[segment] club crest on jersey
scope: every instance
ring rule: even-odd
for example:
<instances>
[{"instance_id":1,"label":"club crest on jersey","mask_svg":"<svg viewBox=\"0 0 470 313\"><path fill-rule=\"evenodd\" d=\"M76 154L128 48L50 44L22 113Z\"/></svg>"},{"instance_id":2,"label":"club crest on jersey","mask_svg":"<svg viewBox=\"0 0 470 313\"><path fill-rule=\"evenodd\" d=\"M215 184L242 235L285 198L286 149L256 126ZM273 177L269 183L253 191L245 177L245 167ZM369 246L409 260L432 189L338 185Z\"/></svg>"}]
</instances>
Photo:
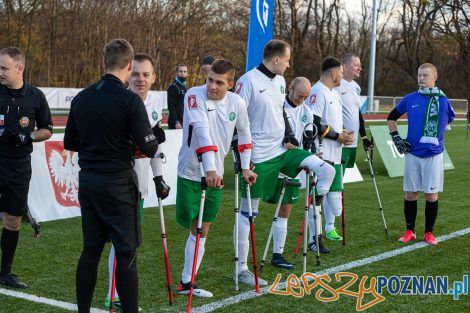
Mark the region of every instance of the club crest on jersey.
<instances>
[{"instance_id":1,"label":"club crest on jersey","mask_svg":"<svg viewBox=\"0 0 470 313\"><path fill-rule=\"evenodd\" d=\"M197 109L197 106L196 95L192 95L188 97L188 107L190 110Z\"/></svg>"},{"instance_id":2,"label":"club crest on jersey","mask_svg":"<svg viewBox=\"0 0 470 313\"><path fill-rule=\"evenodd\" d=\"M28 117L24 116L20 118L19 122L20 126L24 128L24 127L28 127L30 123L30 119Z\"/></svg>"},{"instance_id":3,"label":"club crest on jersey","mask_svg":"<svg viewBox=\"0 0 470 313\"><path fill-rule=\"evenodd\" d=\"M236 94L240 94L243 84L244 83L238 82L236 86L235 91Z\"/></svg>"},{"instance_id":4,"label":"club crest on jersey","mask_svg":"<svg viewBox=\"0 0 470 313\"><path fill-rule=\"evenodd\" d=\"M158 117L158 113L155 111L152 112L152 117L154 121L157 121Z\"/></svg>"},{"instance_id":5,"label":"club crest on jersey","mask_svg":"<svg viewBox=\"0 0 470 313\"><path fill-rule=\"evenodd\" d=\"M304 123L308 122L307 121L307 115L303 115L301 118L301 121Z\"/></svg>"},{"instance_id":6,"label":"club crest on jersey","mask_svg":"<svg viewBox=\"0 0 470 313\"><path fill-rule=\"evenodd\" d=\"M285 94L285 88L282 84L280 87L280 92L283 94Z\"/></svg>"},{"instance_id":7,"label":"club crest on jersey","mask_svg":"<svg viewBox=\"0 0 470 313\"><path fill-rule=\"evenodd\" d=\"M361 91L360 88L356 88L356 91L357 95L360 95Z\"/></svg>"},{"instance_id":8,"label":"club crest on jersey","mask_svg":"<svg viewBox=\"0 0 470 313\"><path fill-rule=\"evenodd\" d=\"M314 94L310 96L309 104L310 103L312 105L316 103L316 94Z\"/></svg>"},{"instance_id":9,"label":"club crest on jersey","mask_svg":"<svg viewBox=\"0 0 470 313\"><path fill-rule=\"evenodd\" d=\"M229 116L229 120L232 121L234 121L236 117L236 113L234 112L230 112Z\"/></svg>"}]
</instances>

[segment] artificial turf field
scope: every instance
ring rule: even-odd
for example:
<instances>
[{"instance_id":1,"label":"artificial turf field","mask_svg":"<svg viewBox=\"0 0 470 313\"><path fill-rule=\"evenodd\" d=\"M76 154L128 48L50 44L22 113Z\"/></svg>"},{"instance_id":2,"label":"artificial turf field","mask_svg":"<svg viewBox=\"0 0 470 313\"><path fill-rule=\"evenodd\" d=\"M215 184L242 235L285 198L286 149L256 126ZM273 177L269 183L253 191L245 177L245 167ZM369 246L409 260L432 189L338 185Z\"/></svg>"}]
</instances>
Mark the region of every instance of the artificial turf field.
<instances>
[{"instance_id":1,"label":"artificial turf field","mask_svg":"<svg viewBox=\"0 0 470 313\"><path fill-rule=\"evenodd\" d=\"M436 237L468 229L463 234L441 242L436 246L426 246L392 257L344 270L359 275L359 280L348 289L357 292L361 277L368 276L366 287L370 285L370 278L380 276L448 276L449 284L463 280L464 275L469 275L470 215L469 211L470 139L466 141L466 128L463 121L456 121L451 131L446 134L445 143L456 170L445 171L444 191L439 198L439 213L435 229ZM310 294L299 298L269 294L251 298L252 287L241 285L239 292L233 291L233 247L232 240L234 191L231 157L226 160L226 170L223 202L216 223L212 225L206 244L205 255L196 280L199 286L214 293L214 297L209 299L194 298L193 305L194 309L204 306L204 312L211 311L207 304L222 306L215 312L355 312L357 298L342 293L336 301L324 302L317 299L314 294L321 288L315 287ZM322 255L321 266L316 267L314 255L309 252L307 270L312 273L413 245L396 242L404 230L402 178L389 178L378 153L374 153L374 168L391 240L384 235L384 229L363 149L358 149L357 164L365 181L345 185L345 206L347 233L347 246L342 246L341 242L325 242L332 252L329 256ZM41 238L33 239L31 226L23 222L13 270L30 287L23 291L27 296L36 296L75 304L75 269L81 250L81 223L79 218L64 220L41 224ZM182 312L186 309L187 297L174 294L174 305L169 307L157 208L145 209L142 227L143 243L138 252L138 262L140 286L139 303L144 312ZM365 310L371 312L470 312L470 297L462 294L457 301L450 295L392 295L384 288L385 300ZM184 248L188 231L176 224L174 206L167 206L165 212L171 271L174 290L181 277ZM303 214L303 207L299 204L294 208L289 221L289 229L284 256L297 265L294 271L281 270L269 265L265 266L260 276L272 284L278 273L282 273L281 283L290 274L302 275L302 253L296 259L292 258ZM0 287L0 313L25 312L67 312L67 310L11 296L4 295L7 288ZM261 215L256 219L255 230L259 263L261 258L272 221L275 205L260 204ZM102 309L107 290L107 245L100 264L98 281L92 307ZM424 229L424 196L418 200L417 233L419 243ZM227 298L244 295L249 299L226 306ZM375 299L371 294L367 294L361 302L365 304ZM335 283L334 273L330 285L335 289L343 284ZM333 297L331 293L324 291L320 296ZM336 226L341 230L341 220L337 219Z\"/></svg>"}]
</instances>

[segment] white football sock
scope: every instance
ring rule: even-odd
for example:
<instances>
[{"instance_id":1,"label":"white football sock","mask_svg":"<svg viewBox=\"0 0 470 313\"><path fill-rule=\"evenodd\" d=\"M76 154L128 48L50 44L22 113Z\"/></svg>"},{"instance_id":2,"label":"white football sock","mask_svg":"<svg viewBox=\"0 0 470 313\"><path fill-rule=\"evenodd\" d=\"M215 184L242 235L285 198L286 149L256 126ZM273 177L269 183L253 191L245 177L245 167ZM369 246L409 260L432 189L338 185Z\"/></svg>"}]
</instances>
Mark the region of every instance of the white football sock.
<instances>
[{"instance_id":1,"label":"white football sock","mask_svg":"<svg viewBox=\"0 0 470 313\"><path fill-rule=\"evenodd\" d=\"M109 284L107 297L110 298L111 298L112 280L113 270L115 254L115 250L113 245L111 245L111 247L108 260L109 281ZM115 287L115 299L118 298L120 298Z\"/></svg>"},{"instance_id":2,"label":"white football sock","mask_svg":"<svg viewBox=\"0 0 470 313\"><path fill-rule=\"evenodd\" d=\"M284 250L285 240L286 242L287 231L288 219L279 217L278 218L274 226L273 235L273 253L277 253L282 254Z\"/></svg>"},{"instance_id":3,"label":"white football sock","mask_svg":"<svg viewBox=\"0 0 470 313\"><path fill-rule=\"evenodd\" d=\"M195 248L196 242L196 236L190 233L188 239L186 243L185 252L184 266L182 274L182 282L187 283L191 281L192 269L193 265ZM206 238L201 237L199 243L198 255L196 269L196 275L200 266L205 250L205 244Z\"/></svg>"}]
</instances>

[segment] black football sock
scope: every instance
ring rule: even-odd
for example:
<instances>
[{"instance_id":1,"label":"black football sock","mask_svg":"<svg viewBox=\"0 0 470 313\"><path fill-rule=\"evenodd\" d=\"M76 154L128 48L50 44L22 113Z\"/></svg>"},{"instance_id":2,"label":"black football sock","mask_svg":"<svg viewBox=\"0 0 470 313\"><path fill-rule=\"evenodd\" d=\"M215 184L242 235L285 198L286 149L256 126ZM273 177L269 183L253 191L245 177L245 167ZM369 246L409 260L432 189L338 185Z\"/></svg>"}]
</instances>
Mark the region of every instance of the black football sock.
<instances>
[{"instance_id":1,"label":"black football sock","mask_svg":"<svg viewBox=\"0 0 470 313\"><path fill-rule=\"evenodd\" d=\"M116 288L118 292L120 299L123 312L136 313L138 312L138 277L136 259L136 252L120 252L116 251L116 258L117 262L116 267Z\"/></svg>"},{"instance_id":2,"label":"black football sock","mask_svg":"<svg viewBox=\"0 0 470 313\"><path fill-rule=\"evenodd\" d=\"M83 313L89 313L91 305L93 295L95 288L97 277L98 266L103 248L102 246L101 249L97 248L84 248L78 263L76 273L76 293L78 309L78 312Z\"/></svg>"},{"instance_id":3,"label":"black football sock","mask_svg":"<svg viewBox=\"0 0 470 313\"><path fill-rule=\"evenodd\" d=\"M13 231L3 228L2 234L0 242L1 250L2 254L1 263L1 274L9 274L11 271L13 261L16 250L19 237L19 231Z\"/></svg>"},{"instance_id":4,"label":"black football sock","mask_svg":"<svg viewBox=\"0 0 470 313\"><path fill-rule=\"evenodd\" d=\"M425 232L432 232L434 228L435 222L437 218L438 212L438 200L434 201L436 202L430 202L426 201L425 210Z\"/></svg>"},{"instance_id":5,"label":"black football sock","mask_svg":"<svg viewBox=\"0 0 470 313\"><path fill-rule=\"evenodd\" d=\"M417 214L417 200L412 201L406 200L404 200L404 213L406 222L406 226L408 230L410 230L414 232L415 226L415 222Z\"/></svg>"}]
</instances>

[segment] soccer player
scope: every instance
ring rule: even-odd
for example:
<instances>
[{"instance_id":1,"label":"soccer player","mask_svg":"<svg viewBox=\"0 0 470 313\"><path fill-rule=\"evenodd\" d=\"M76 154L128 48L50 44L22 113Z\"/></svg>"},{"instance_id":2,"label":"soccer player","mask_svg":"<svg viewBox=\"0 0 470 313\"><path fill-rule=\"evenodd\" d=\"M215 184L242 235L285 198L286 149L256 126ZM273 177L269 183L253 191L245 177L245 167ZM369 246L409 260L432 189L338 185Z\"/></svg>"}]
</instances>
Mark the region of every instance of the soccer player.
<instances>
[{"instance_id":1,"label":"soccer player","mask_svg":"<svg viewBox=\"0 0 470 313\"><path fill-rule=\"evenodd\" d=\"M169 113L168 125L169 129L181 129L183 122L184 103L185 94L187 91L187 87L186 80L188 75L188 71L187 66L183 64L179 64L176 68L176 72L177 76L170 86L168 87L167 94L167 102Z\"/></svg>"},{"instance_id":2,"label":"soccer player","mask_svg":"<svg viewBox=\"0 0 470 313\"><path fill-rule=\"evenodd\" d=\"M165 136L164 131L160 126L163 106L156 96L148 92L156 81L155 66L155 62L152 56L142 53L137 53L134 57L131 74L129 81L129 89L140 96L145 106L150 124L160 145L165 141ZM159 156L161 149L159 145L156 158L136 158L134 168L137 175L140 197L140 218L142 222L144 198L148 196L148 176L151 167L153 173L157 196L163 200L169 195L170 188L163 179L162 174L162 160ZM109 309L110 303L113 267L115 252L113 245L109 255L108 263L109 269L109 285L108 294L104 305ZM119 296L116 291L114 305L120 306Z\"/></svg>"},{"instance_id":3,"label":"soccer player","mask_svg":"<svg viewBox=\"0 0 470 313\"><path fill-rule=\"evenodd\" d=\"M318 175L318 189L322 195L327 192L334 176L334 168L309 152L296 148L299 144L291 130L283 109L286 93L286 86L283 74L289 66L290 54L290 45L280 40L271 40L264 47L262 63L242 76L238 81L235 90L244 99L248 106L248 112L253 143L252 160L254 164L254 171L259 175L257 182L251 189L251 204L254 217L258 214L259 201L263 196L272 194L280 172L290 177L296 177L303 167L307 167ZM248 269L247 260L249 249L249 235L248 204L244 184L242 180L242 194L240 206L238 241L238 257L239 282L255 286L255 278L253 273ZM259 278L258 282L260 286L267 285L267 281Z\"/></svg>"},{"instance_id":4,"label":"soccer player","mask_svg":"<svg viewBox=\"0 0 470 313\"><path fill-rule=\"evenodd\" d=\"M64 136L64 146L67 150L78 151L80 169L79 182L79 199L81 208L83 239L83 250L77 266L76 281L78 312L89 312L96 283L99 262L106 241L110 237L116 252L116 285L120 298L123 312L138 313L138 276L136 260L136 250L141 241L138 203L139 199L137 182L134 170L133 154L135 146L146 156L154 156L157 151L158 143L150 124L144 104L139 96L124 86L131 74L134 51L129 42L123 39L114 39L104 47L104 62L106 74L96 83L84 89L73 99Z\"/></svg>"},{"instance_id":5,"label":"soccer player","mask_svg":"<svg viewBox=\"0 0 470 313\"><path fill-rule=\"evenodd\" d=\"M373 145L367 137L367 135L364 124L364 120L360 111L361 105L361 101L360 97L361 89L355 80L359 78L362 70L360 58L355 54L351 53L347 53L342 56L341 62L343 66L343 78L341 81L340 86L334 88L340 95L343 107L343 127L348 130L353 131L353 141L351 145L342 148L342 158L344 162L343 169L343 176L346 168L353 168L356 158L358 135L360 135L362 140L363 146L365 150L369 150L373 148Z\"/></svg>"},{"instance_id":6,"label":"soccer player","mask_svg":"<svg viewBox=\"0 0 470 313\"><path fill-rule=\"evenodd\" d=\"M426 201L425 208L425 224L424 241L430 245L437 245L438 241L434 238L433 231L438 212L438 192L443 192L443 182L444 174L443 165L444 133L455 117L455 113L447 97L436 85L438 75L436 65L425 63L419 67L417 76L419 88L418 90L405 96L390 113L387 119L390 134L399 153L405 154L404 178L403 187L405 192L404 207L404 212L407 230L399 240L405 243L416 240L415 223L417 212L417 202L420 191L424 193ZM397 127L397 119L406 112L408 116L408 131L406 140L400 137Z\"/></svg>"},{"instance_id":7,"label":"soccer player","mask_svg":"<svg viewBox=\"0 0 470 313\"><path fill-rule=\"evenodd\" d=\"M341 62L337 59L332 57L328 57L323 60L321 67L321 76L319 81L312 87L310 95L309 103L314 115L314 122L320 131L320 135L322 138L322 157L334 166L336 173L332 184L324 199L325 230L326 238L336 241L342 240L341 236L337 234L334 224L336 216L340 216L342 211L341 190L342 192L342 175L341 166L342 144L349 145L353 142L353 131L343 131L343 119L342 104L340 96L334 88L340 85L341 80L343 77L343 70ZM309 221L310 233L315 235L315 228L312 221Z\"/></svg>"},{"instance_id":8,"label":"soccer player","mask_svg":"<svg viewBox=\"0 0 470 313\"><path fill-rule=\"evenodd\" d=\"M291 128L297 140L300 144L299 148L303 147L303 139L305 130L313 132L313 115L310 109L304 102L308 97L310 93L311 85L308 79L304 77L297 77L291 83L289 87L289 92L285 99L284 108ZM283 258L284 245L286 240L288 219L293 205L300 202L300 187L287 186L282 202L277 220L274 227L273 238L273 254L271 264L277 267L285 269L294 269L294 265ZM278 203L282 186L282 179L278 178L276 186L275 193L271 196L264 196L263 200L269 203ZM299 179L294 180L299 182Z\"/></svg>"},{"instance_id":9,"label":"soccer player","mask_svg":"<svg viewBox=\"0 0 470 313\"><path fill-rule=\"evenodd\" d=\"M28 286L11 272L13 262L18 242L22 216L26 213L30 179L32 174L31 161L32 143L47 140L52 136L52 122L51 113L46 98L40 90L24 81L23 75L25 67L25 58L20 49L15 47L9 47L0 51L0 212L4 214L2 220L3 226L0 243L1 251L0 283L10 287L24 289Z\"/></svg>"},{"instance_id":10,"label":"soccer player","mask_svg":"<svg viewBox=\"0 0 470 313\"><path fill-rule=\"evenodd\" d=\"M179 224L190 229L185 249L184 266L180 283L178 289L178 294L189 294L192 270L196 241L196 234L201 194L200 171L196 150L203 149L207 151L202 156L202 163L206 176L207 188L203 214L202 232L199 244L196 272L200 266L205 250L205 244L210 224L214 222L219 209L222 194L224 167L224 160L229 150L235 127L238 131L239 149L241 156L241 164L244 181L248 183L255 183L257 175L250 168L251 149L252 145L246 105L242 99L237 94L227 91L233 87L235 71L232 63L226 60L216 60L212 65L207 77L206 84L201 86L191 88L186 95L185 102L183 133L183 142L179 155L177 186L176 219ZM212 293L193 285L193 295L201 297L213 297Z\"/></svg>"}]
</instances>

